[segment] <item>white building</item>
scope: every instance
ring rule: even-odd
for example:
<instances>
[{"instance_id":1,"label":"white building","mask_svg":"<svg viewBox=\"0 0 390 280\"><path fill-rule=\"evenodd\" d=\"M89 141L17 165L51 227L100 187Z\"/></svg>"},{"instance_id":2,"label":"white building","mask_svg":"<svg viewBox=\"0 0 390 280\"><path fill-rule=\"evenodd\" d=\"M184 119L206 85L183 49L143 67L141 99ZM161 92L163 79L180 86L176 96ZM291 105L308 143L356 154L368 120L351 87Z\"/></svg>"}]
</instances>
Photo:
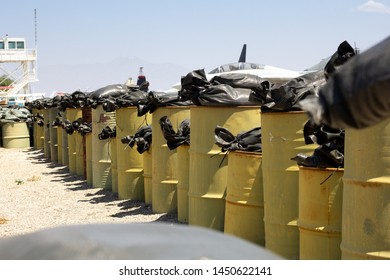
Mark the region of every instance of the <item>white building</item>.
<instances>
[{"instance_id":1,"label":"white building","mask_svg":"<svg viewBox=\"0 0 390 280\"><path fill-rule=\"evenodd\" d=\"M0 38L0 85L4 80L9 79L13 81L12 85L0 87L0 104L11 104L16 101L16 103L22 103L27 100L32 96L30 83L37 81L36 64L37 56L36 49L27 49L25 39L23 38L13 38L6 36L8 37Z\"/></svg>"}]
</instances>

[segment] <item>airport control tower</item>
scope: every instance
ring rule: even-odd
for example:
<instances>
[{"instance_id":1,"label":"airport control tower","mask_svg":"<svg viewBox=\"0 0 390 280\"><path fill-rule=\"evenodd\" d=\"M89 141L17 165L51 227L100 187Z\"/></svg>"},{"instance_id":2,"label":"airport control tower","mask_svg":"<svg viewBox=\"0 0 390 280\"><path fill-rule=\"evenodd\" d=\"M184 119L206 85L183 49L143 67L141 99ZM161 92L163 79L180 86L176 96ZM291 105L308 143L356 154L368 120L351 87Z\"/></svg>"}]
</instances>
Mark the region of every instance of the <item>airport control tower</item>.
<instances>
[{"instance_id":1,"label":"airport control tower","mask_svg":"<svg viewBox=\"0 0 390 280\"><path fill-rule=\"evenodd\" d=\"M36 49L27 49L25 39L23 38L12 38L7 36L0 39L0 104L6 105L7 104L23 103L32 96L30 83L37 81L36 72L36 62L37 58L36 53Z\"/></svg>"}]
</instances>

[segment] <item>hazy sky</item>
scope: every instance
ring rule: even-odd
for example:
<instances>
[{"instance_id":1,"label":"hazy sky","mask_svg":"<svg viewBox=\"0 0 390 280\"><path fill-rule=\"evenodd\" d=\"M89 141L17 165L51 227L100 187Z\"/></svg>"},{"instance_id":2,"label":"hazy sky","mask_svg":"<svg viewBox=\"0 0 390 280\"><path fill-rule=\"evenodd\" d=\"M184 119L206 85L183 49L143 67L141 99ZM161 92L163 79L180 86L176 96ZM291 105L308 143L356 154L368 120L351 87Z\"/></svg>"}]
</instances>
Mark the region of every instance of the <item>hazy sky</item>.
<instances>
[{"instance_id":1,"label":"hazy sky","mask_svg":"<svg viewBox=\"0 0 390 280\"><path fill-rule=\"evenodd\" d=\"M363 51L390 35L390 0L329 0L325 1L303 0L224 0L166 0L162 1L142 0L122 0L102 1L98 0L34 1L13 0L1 2L0 36L23 37L27 39L27 47L33 48L35 39L34 18L34 9L37 10L38 69L59 65L74 66L109 62L123 58L140 59L156 64L172 64L191 70L203 68L208 72L219 65L237 61L243 44L247 44L247 61L271 65L294 70L301 70L315 64L324 58L334 53L340 43L346 39L351 45L355 44ZM128 76L137 76L139 69L129 69ZM43 84L49 82L42 77L38 83ZM69 85L76 89L78 85ZM179 76L171 80L179 80Z\"/></svg>"}]
</instances>

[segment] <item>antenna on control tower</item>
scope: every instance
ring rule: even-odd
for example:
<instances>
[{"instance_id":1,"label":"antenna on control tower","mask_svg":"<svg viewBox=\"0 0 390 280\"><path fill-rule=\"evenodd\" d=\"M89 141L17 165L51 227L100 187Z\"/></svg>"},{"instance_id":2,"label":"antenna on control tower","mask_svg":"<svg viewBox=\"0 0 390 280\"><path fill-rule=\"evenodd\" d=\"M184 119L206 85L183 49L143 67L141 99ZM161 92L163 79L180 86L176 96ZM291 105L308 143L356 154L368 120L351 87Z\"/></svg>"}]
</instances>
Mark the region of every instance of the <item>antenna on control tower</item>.
<instances>
[{"instance_id":1,"label":"antenna on control tower","mask_svg":"<svg viewBox=\"0 0 390 280\"><path fill-rule=\"evenodd\" d=\"M35 35L35 47L37 47L37 12L35 8L34 11L34 19Z\"/></svg>"}]
</instances>

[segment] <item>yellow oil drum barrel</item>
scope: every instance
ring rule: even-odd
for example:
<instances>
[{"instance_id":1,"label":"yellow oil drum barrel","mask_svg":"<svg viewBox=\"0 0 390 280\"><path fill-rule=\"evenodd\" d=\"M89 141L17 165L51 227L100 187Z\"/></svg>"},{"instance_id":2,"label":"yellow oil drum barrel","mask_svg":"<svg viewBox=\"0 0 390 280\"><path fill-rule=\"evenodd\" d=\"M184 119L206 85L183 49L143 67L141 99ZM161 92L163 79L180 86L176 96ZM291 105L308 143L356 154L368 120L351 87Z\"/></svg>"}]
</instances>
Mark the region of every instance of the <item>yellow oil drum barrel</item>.
<instances>
[{"instance_id":1,"label":"yellow oil drum barrel","mask_svg":"<svg viewBox=\"0 0 390 280\"><path fill-rule=\"evenodd\" d=\"M300 260L336 260L341 259L341 252L340 248L341 238L342 211L343 189L343 182L342 180L344 169L326 168L315 168L299 166L299 209L298 224L300 235Z\"/></svg>"},{"instance_id":2,"label":"yellow oil drum barrel","mask_svg":"<svg viewBox=\"0 0 390 280\"><path fill-rule=\"evenodd\" d=\"M33 125L33 146L36 150L37 148L37 129L38 125L37 122L34 122ZM37 113L37 109L35 108L34 107L31 111L33 116L35 116ZM1 139L0 143L2 141Z\"/></svg>"},{"instance_id":3,"label":"yellow oil drum barrel","mask_svg":"<svg viewBox=\"0 0 390 280\"><path fill-rule=\"evenodd\" d=\"M197 106L191 108L191 143L189 152L190 156L190 162L189 166L190 170L189 181L189 225L200 226L217 230L224 231L225 209L225 197L227 181L227 176L228 158L221 152L221 148L215 144L215 127L221 126L227 129L234 135L260 126L261 122L260 108L257 106L241 106L223 107Z\"/></svg>"},{"instance_id":4,"label":"yellow oil drum barrel","mask_svg":"<svg viewBox=\"0 0 390 280\"><path fill-rule=\"evenodd\" d=\"M87 168L92 168L87 166L87 160L88 162L87 155L87 135L83 135L82 138L83 136L83 167L84 175L83 173L84 179L88 180L87 179ZM84 123L91 124L92 122L92 108L90 107L82 107L82 120ZM88 158L91 159L91 158L92 157Z\"/></svg>"},{"instance_id":5,"label":"yellow oil drum barrel","mask_svg":"<svg viewBox=\"0 0 390 280\"><path fill-rule=\"evenodd\" d=\"M43 126L39 126L35 121L36 128L34 125L34 128L36 132L36 148L39 149L43 150L44 148L44 128ZM38 112L41 116L43 114L42 110L37 110L37 114Z\"/></svg>"},{"instance_id":6,"label":"yellow oil drum barrel","mask_svg":"<svg viewBox=\"0 0 390 280\"><path fill-rule=\"evenodd\" d=\"M118 193L118 171L117 164L118 166L117 151L117 138L110 138L109 144L110 154L111 164L112 184L112 192L117 193Z\"/></svg>"},{"instance_id":7,"label":"yellow oil drum barrel","mask_svg":"<svg viewBox=\"0 0 390 280\"><path fill-rule=\"evenodd\" d=\"M102 131L105 127L109 126L111 128L115 127L116 123L116 112L108 112L104 111L102 105L98 105L96 109L92 109L92 146L93 148L92 159L93 187L98 188L102 188L108 190L112 190L112 173L111 166L110 147L109 143L110 139L100 140L98 136Z\"/></svg>"},{"instance_id":8,"label":"yellow oil drum barrel","mask_svg":"<svg viewBox=\"0 0 390 280\"><path fill-rule=\"evenodd\" d=\"M92 133L89 133L85 135L86 149L86 179L88 187L93 185L93 178L92 159Z\"/></svg>"},{"instance_id":9,"label":"yellow oil drum barrel","mask_svg":"<svg viewBox=\"0 0 390 280\"><path fill-rule=\"evenodd\" d=\"M26 123L24 122L14 122L10 123L3 123L1 128L2 130L2 144L4 148L26 148L30 147L30 136L28 127Z\"/></svg>"},{"instance_id":10,"label":"yellow oil drum barrel","mask_svg":"<svg viewBox=\"0 0 390 280\"><path fill-rule=\"evenodd\" d=\"M77 162L76 153L76 143L77 131L75 131L71 134L67 134L68 142L68 154L69 168L69 172L72 174L77 174L77 165L76 160ZM77 108L67 108L66 111L66 117L68 121L72 122L82 117L82 113L81 109Z\"/></svg>"},{"instance_id":11,"label":"yellow oil drum barrel","mask_svg":"<svg viewBox=\"0 0 390 280\"><path fill-rule=\"evenodd\" d=\"M177 193L177 218L179 222L188 223L188 201L189 179L189 145L181 145L176 148L177 150L177 160L178 164L177 165L178 170L177 171L178 176Z\"/></svg>"},{"instance_id":12,"label":"yellow oil drum barrel","mask_svg":"<svg viewBox=\"0 0 390 280\"><path fill-rule=\"evenodd\" d=\"M143 164L144 170L143 174L144 182L144 195L145 193L144 200L145 204L151 205L152 203L152 147L151 147L141 155L143 155Z\"/></svg>"},{"instance_id":13,"label":"yellow oil drum barrel","mask_svg":"<svg viewBox=\"0 0 390 280\"><path fill-rule=\"evenodd\" d=\"M75 162L76 174L80 176L84 176L85 171L84 160L84 137L78 132L76 131L72 134L76 134L74 135L75 139Z\"/></svg>"},{"instance_id":14,"label":"yellow oil drum barrel","mask_svg":"<svg viewBox=\"0 0 390 280\"><path fill-rule=\"evenodd\" d=\"M63 154L62 152L63 148L63 133L66 133L62 128L61 126L57 126L56 130L57 134L57 149L58 163L64 165ZM60 117L60 120L62 120L62 117Z\"/></svg>"},{"instance_id":15,"label":"yellow oil drum barrel","mask_svg":"<svg viewBox=\"0 0 390 280\"><path fill-rule=\"evenodd\" d=\"M117 145L117 159L118 181L118 195L119 199L134 199L143 201L145 199L143 169L144 169L143 156L137 152L137 150L118 142ZM133 136L141 126L151 123L151 116L147 115L142 117L138 117L138 111L136 106L119 108L116 112L116 136L119 141L126 136Z\"/></svg>"},{"instance_id":16,"label":"yellow oil drum barrel","mask_svg":"<svg viewBox=\"0 0 390 280\"><path fill-rule=\"evenodd\" d=\"M261 153L254 152L234 151L230 151L228 155L227 195L226 196L224 233L233 235L257 244L263 246L265 245L264 222L264 208L262 171L261 167L262 159Z\"/></svg>"},{"instance_id":17,"label":"yellow oil drum barrel","mask_svg":"<svg viewBox=\"0 0 390 280\"><path fill-rule=\"evenodd\" d=\"M390 156L390 118L374 126L358 130L349 128L345 130L345 142L344 181L342 225L341 259L348 259L366 260L373 259L390 259Z\"/></svg>"},{"instance_id":18,"label":"yellow oil drum barrel","mask_svg":"<svg viewBox=\"0 0 390 280\"><path fill-rule=\"evenodd\" d=\"M44 112L42 112L44 124L43 128L44 130L44 156L46 159L50 159L51 157L50 152L51 154L50 143L50 125L49 108L46 108L42 110Z\"/></svg>"},{"instance_id":19,"label":"yellow oil drum barrel","mask_svg":"<svg viewBox=\"0 0 390 280\"><path fill-rule=\"evenodd\" d=\"M69 164L68 142L68 135L65 130L61 127L58 127L57 129L62 131L61 136L62 137L61 144L61 151L57 152L62 154L62 164L66 166L70 165ZM65 122L67 116L66 115L66 111L65 111L61 113L61 121L64 122Z\"/></svg>"},{"instance_id":20,"label":"yellow oil drum barrel","mask_svg":"<svg viewBox=\"0 0 390 280\"><path fill-rule=\"evenodd\" d=\"M38 123L36 122L34 122L33 127L34 145L35 148L38 149L43 149L44 142L43 127L38 125ZM42 114L42 111L37 109L33 109L32 112L35 117L38 114Z\"/></svg>"},{"instance_id":21,"label":"yellow oil drum barrel","mask_svg":"<svg viewBox=\"0 0 390 280\"><path fill-rule=\"evenodd\" d=\"M299 230L297 225L298 213L299 168L296 162L290 159L294 157L299 153L305 153L311 156L317 145L312 144L306 145L304 141L303 128L308 120L306 113L302 111L293 111L291 112L275 112L262 114L262 152L263 158L262 162L263 176L264 206L265 238L265 247L269 250L287 259L299 259Z\"/></svg>"},{"instance_id":22,"label":"yellow oil drum barrel","mask_svg":"<svg viewBox=\"0 0 390 280\"><path fill-rule=\"evenodd\" d=\"M57 116L58 112L58 108L54 107L48 109L49 115L49 120L50 124L49 127L50 147L50 160L53 162L58 162L58 145L57 130L57 126L53 126L53 122L54 122Z\"/></svg>"},{"instance_id":23,"label":"yellow oil drum barrel","mask_svg":"<svg viewBox=\"0 0 390 280\"><path fill-rule=\"evenodd\" d=\"M190 118L190 110L188 106L171 106L167 107L160 107L152 113L152 146L153 150L152 157L152 211L155 213L172 213L177 211L177 186L178 182L177 165L177 149L171 150L167 147L167 142L163 135L159 121L162 117L167 116L172 124L173 128L177 131L182 121Z\"/></svg>"}]
</instances>

